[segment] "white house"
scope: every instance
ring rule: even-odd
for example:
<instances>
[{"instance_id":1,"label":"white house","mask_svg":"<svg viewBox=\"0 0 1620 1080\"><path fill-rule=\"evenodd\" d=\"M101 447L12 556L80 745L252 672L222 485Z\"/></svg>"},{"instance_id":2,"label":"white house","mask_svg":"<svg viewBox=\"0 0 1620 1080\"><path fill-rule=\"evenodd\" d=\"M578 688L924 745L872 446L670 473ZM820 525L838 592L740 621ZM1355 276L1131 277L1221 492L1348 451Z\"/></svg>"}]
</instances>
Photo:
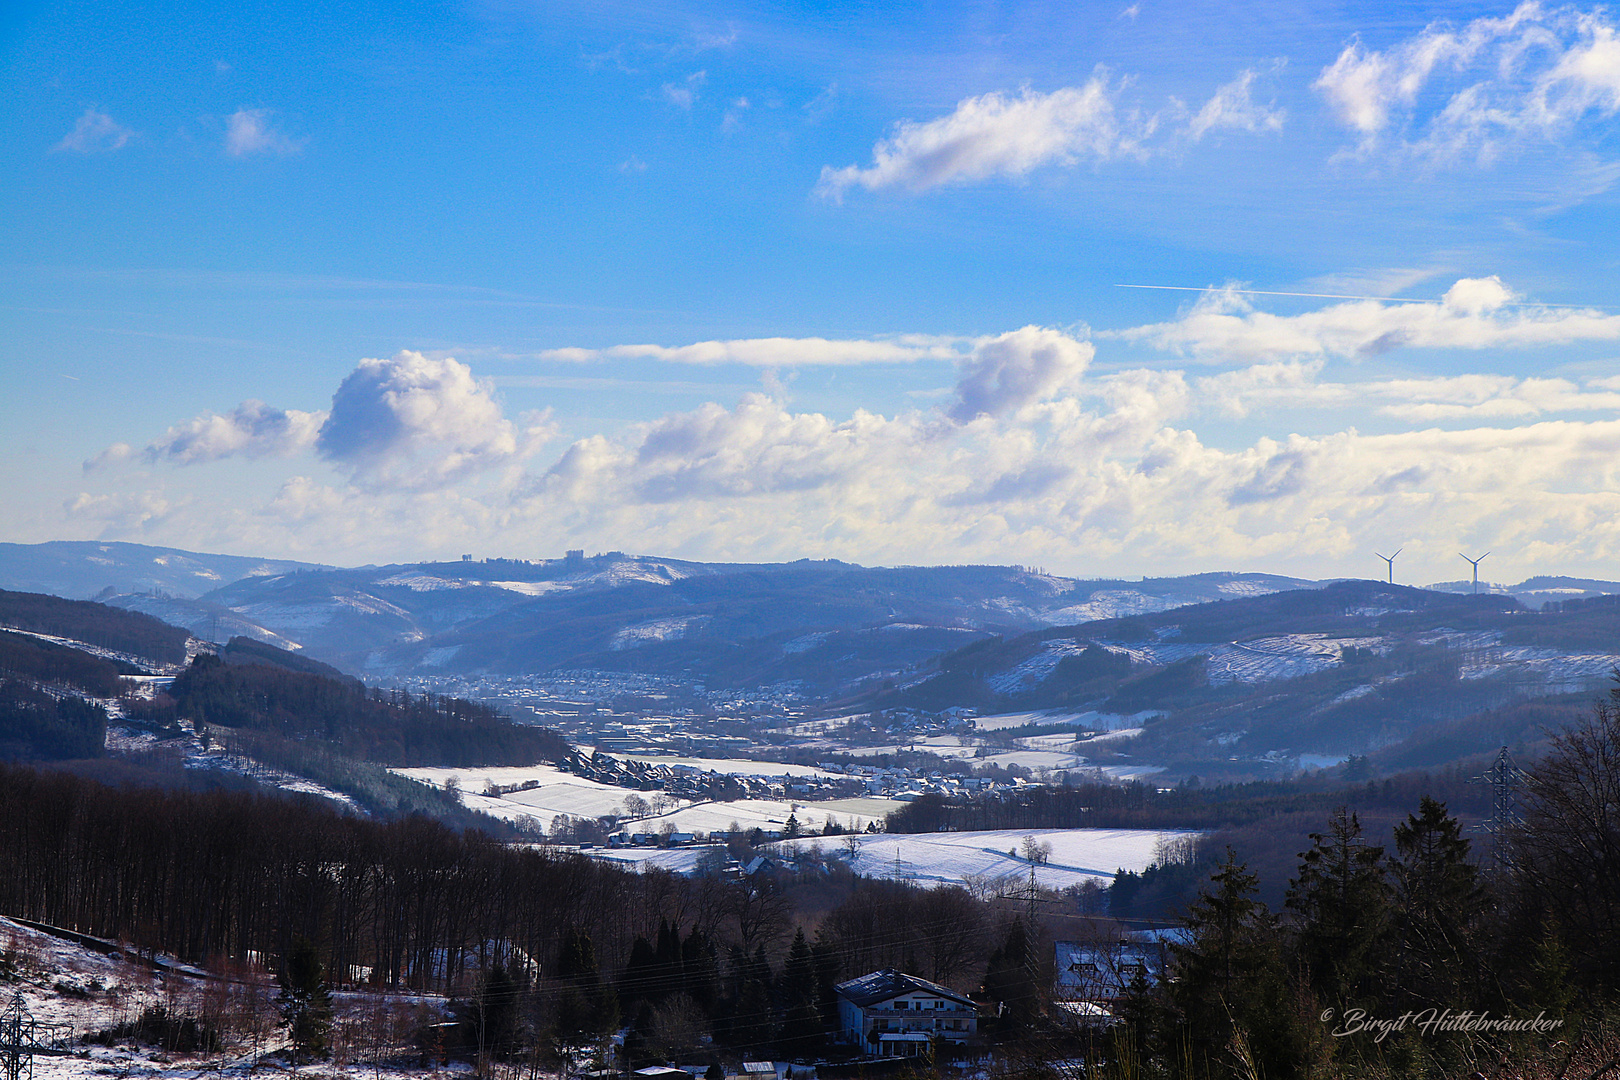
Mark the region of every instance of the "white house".
<instances>
[{"instance_id":1,"label":"white house","mask_svg":"<svg viewBox=\"0 0 1620 1080\"><path fill-rule=\"evenodd\" d=\"M1054 944L1058 999L1071 1002L1090 1002L1106 1007L1125 994L1138 975L1150 988L1164 980L1170 964L1170 944L1187 940L1187 932L1179 927L1156 930L1130 931L1108 940L1084 942L1060 941Z\"/></svg>"},{"instance_id":2,"label":"white house","mask_svg":"<svg viewBox=\"0 0 1620 1080\"><path fill-rule=\"evenodd\" d=\"M962 1045L977 1032L977 1005L967 997L938 984L891 969L884 969L837 985L840 1037L874 1054L885 1056L916 1056L935 1038Z\"/></svg>"}]
</instances>

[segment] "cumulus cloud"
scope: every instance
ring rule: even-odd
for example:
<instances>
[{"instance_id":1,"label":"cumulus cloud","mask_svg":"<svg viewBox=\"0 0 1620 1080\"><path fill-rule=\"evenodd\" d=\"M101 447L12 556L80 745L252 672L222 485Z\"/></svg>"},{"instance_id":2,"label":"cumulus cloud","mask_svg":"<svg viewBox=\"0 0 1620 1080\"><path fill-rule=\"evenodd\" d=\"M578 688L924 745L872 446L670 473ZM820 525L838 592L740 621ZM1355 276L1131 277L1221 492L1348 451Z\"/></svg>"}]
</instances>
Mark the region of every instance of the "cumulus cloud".
<instances>
[{"instance_id":1,"label":"cumulus cloud","mask_svg":"<svg viewBox=\"0 0 1620 1080\"><path fill-rule=\"evenodd\" d=\"M1116 113L1116 88L1101 70L1084 84L1044 93L1025 88L1015 95L996 91L961 101L950 115L926 122L901 121L891 136L875 145L872 166L824 167L815 192L826 198L839 201L851 186L873 190L896 186L914 193L947 184L980 181L996 176L1021 177L1046 164L1071 165L1083 159L1101 160L1132 151L1143 133L1128 131Z\"/></svg>"},{"instance_id":2,"label":"cumulus cloud","mask_svg":"<svg viewBox=\"0 0 1620 1080\"><path fill-rule=\"evenodd\" d=\"M949 415L963 424L983 415L999 416L1047 398L1078 381L1094 355L1094 346L1052 329L1030 326L981 343L971 358L963 361L956 391L957 399Z\"/></svg>"},{"instance_id":3,"label":"cumulus cloud","mask_svg":"<svg viewBox=\"0 0 1620 1080\"><path fill-rule=\"evenodd\" d=\"M915 420L891 420L860 410L850 421L836 422L820 414L795 414L767 395L749 394L732 410L710 403L690 412L673 414L645 427L633 447L596 437L574 443L549 473L548 482L567 491L588 492L605 485L621 488L635 500L651 502L742 497L816 489L847 482L886 454L904 450L916 428Z\"/></svg>"},{"instance_id":4,"label":"cumulus cloud","mask_svg":"<svg viewBox=\"0 0 1620 1080\"><path fill-rule=\"evenodd\" d=\"M1315 356L1353 358L1403 348L1485 348L1549 346L1584 341L1620 341L1620 317L1589 309L1558 309L1515 303L1514 294L1496 277L1459 279L1436 303L1346 302L1299 315L1281 316L1256 310L1244 294L1235 288L1212 290L1176 321L1114 332L1110 335L1207 361L1228 362Z\"/></svg>"},{"instance_id":5,"label":"cumulus cloud","mask_svg":"<svg viewBox=\"0 0 1620 1080\"><path fill-rule=\"evenodd\" d=\"M272 122L274 111L262 108L249 108L244 106L227 118L225 148L227 154L234 157L244 157L266 154L284 156L302 152L304 141L291 138Z\"/></svg>"},{"instance_id":6,"label":"cumulus cloud","mask_svg":"<svg viewBox=\"0 0 1620 1080\"><path fill-rule=\"evenodd\" d=\"M1604 9L1547 8L1531 0L1504 17L1481 17L1459 27L1437 22L1411 38L1382 50L1368 49L1359 41L1351 42L1313 84L1343 124L1358 136L1358 151L1367 155L1388 147L1435 160L1489 160L1511 144L1565 140L1583 124L1613 117L1620 108L1620 37Z\"/></svg>"},{"instance_id":7,"label":"cumulus cloud","mask_svg":"<svg viewBox=\"0 0 1620 1080\"><path fill-rule=\"evenodd\" d=\"M451 358L436 360L406 349L390 359L364 359L337 389L330 411L319 428L314 446L322 457L349 470L361 482L382 486L424 487L519 462L550 436L544 417L529 416L521 428L504 417L491 383L474 377L469 367Z\"/></svg>"},{"instance_id":8,"label":"cumulus cloud","mask_svg":"<svg viewBox=\"0 0 1620 1080\"><path fill-rule=\"evenodd\" d=\"M117 150L126 145L136 133L116 123L109 115L90 106L79 118L72 131L53 147L53 151L85 154Z\"/></svg>"},{"instance_id":9,"label":"cumulus cloud","mask_svg":"<svg viewBox=\"0 0 1620 1080\"><path fill-rule=\"evenodd\" d=\"M715 340L674 347L650 344L622 345L594 349L570 347L541 351L537 358L556 361L589 362L606 360L645 359L696 365L737 364L767 368L784 367L835 366L893 363L909 363L924 360L959 359L970 339L923 335L905 335L878 339L770 338Z\"/></svg>"},{"instance_id":10,"label":"cumulus cloud","mask_svg":"<svg viewBox=\"0 0 1620 1080\"><path fill-rule=\"evenodd\" d=\"M256 400L247 400L226 414L206 413L171 428L141 452L147 461L189 465L236 457L292 456L310 448L325 417L324 413L277 409ZM132 452L126 444L115 444L85 464L87 471L118 463L130 457Z\"/></svg>"},{"instance_id":11,"label":"cumulus cloud","mask_svg":"<svg viewBox=\"0 0 1620 1080\"><path fill-rule=\"evenodd\" d=\"M82 492L64 502L63 509L67 519L96 524L103 538L139 534L142 530L160 525L185 504L186 500L172 501L160 490L98 494Z\"/></svg>"},{"instance_id":12,"label":"cumulus cloud","mask_svg":"<svg viewBox=\"0 0 1620 1080\"><path fill-rule=\"evenodd\" d=\"M1173 99L1160 111L1146 111L1121 100L1129 80L1113 80L1101 66L1083 85L1043 92L1024 87L1015 94L997 91L962 100L950 114L928 121L903 120L874 147L871 166L823 167L814 194L837 203L855 186L871 190L895 188L917 193L946 185L978 182L997 177L1018 179L1046 166L1072 166L1084 161L1099 162L1121 157L1144 158L1167 149L1162 134L1197 142L1213 131L1225 129L1259 133L1280 130L1285 118L1282 110L1255 102L1252 91L1258 73L1248 69L1221 87L1195 112ZM1179 119L1185 121L1171 134L1164 126Z\"/></svg>"},{"instance_id":13,"label":"cumulus cloud","mask_svg":"<svg viewBox=\"0 0 1620 1080\"><path fill-rule=\"evenodd\" d=\"M1358 572L1372 536L1408 544L1405 565L1453 564L1458 536L1546 566L1595 566L1620 554L1620 376L1514 377L1490 374L1344 379L1334 358L1388 328L1378 323L1336 337L1307 322L1291 331L1325 345L1216 372L1095 369L1090 341L1038 326L944 346L958 373L950 401L889 416L858 410L846 417L796 410L771 394L746 394L731 407L708 403L623 430L575 439L544 467L527 464L545 425L506 419L490 388L461 363L409 353L357 365L318 424L314 447L339 473L319 479L303 468L252 509L184 505L161 492L82 494L63 511L104 531L172 542L217 532L219 520L258 545L372 559L479 546L532 557L573 547L636 548L685 557L744 560L834 556L871 563L1034 562L1086 574L1258 567L1317 576ZM179 426L152 444L151 454L177 462L309 444L311 420L275 427L272 410L249 406ZM1452 286L1443 302L1415 306L1431 324L1476 320L1500 340L1526 311L1500 281L1477 277ZM1305 434L1286 434L1301 409L1318 409ZM1339 304L1316 313L1346 319Z\"/></svg>"},{"instance_id":14,"label":"cumulus cloud","mask_svg":"<svg viewBox=\"0 0 1620 1080\"><path fill-rule=\"evenodd\" d=\"M547 416L529 413L517 424L505 417L489 381L476 379L468 367L453 359L431 359L407 349L390 359L363 359L336 389L329 412L286 411L252 399L223 414L209 412L173 427L140 451L146 462L191 465L233 458L292 457L312 451L348 473L356 483L367 488L421 491L520 463L553 433ZM130 460L136 452L119 442L84 463L87 474Z\"/></svg>"}]
</instances>

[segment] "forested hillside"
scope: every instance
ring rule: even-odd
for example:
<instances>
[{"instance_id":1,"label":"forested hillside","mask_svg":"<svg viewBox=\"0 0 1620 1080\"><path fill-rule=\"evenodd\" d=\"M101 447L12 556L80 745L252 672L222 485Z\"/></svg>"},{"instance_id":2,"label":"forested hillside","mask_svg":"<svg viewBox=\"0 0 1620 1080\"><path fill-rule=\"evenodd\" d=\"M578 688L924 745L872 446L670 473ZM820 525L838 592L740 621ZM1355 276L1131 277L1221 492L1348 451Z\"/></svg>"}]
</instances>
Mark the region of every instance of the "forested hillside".
<instances>
[{"instance_id":1,"label":"forested hillside","mask_svg":"<svg viewBox=\"0 0 1620 1080\"><path fill-rule=\"evenodd\" d=\"M189 633L146 615L87 601L68 600L44 594L0 591L0 625L33 632L68 638L101 648L168 663L183 663Z\"/></svg>"},{"instance_id":2,"label":"forested hillside","mask_svg":"<svg viewBox=\"0 0 1620 1080\"><path fill-rule=\"evenodd\" d=\"M571 752L565 741L549 730L515 725L489 706L452 698L367 689L359 682L259 663L229 664L213 654L202 654L152 701L130 705L130 718L165 728L183 720L191 724L272 733L291 740L319 740L346 756L393 766L434 765L460 766L526 764L565 757Z\"/></svg>"}]
</instances>

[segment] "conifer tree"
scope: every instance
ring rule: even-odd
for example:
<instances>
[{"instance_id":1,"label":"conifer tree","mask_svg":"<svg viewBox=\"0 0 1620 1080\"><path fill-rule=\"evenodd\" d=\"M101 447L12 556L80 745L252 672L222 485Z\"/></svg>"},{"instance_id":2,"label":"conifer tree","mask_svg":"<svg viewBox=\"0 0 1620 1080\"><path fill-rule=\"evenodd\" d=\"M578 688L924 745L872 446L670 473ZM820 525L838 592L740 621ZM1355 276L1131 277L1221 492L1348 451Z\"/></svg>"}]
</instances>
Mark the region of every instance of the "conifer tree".
<instances>
[{"instance_id":1,"label":"conifer tree","mask_svg":"<svg viewBox=\"0 0 1620 1080\"><path fill-rule=\"evenodd\" d=\"M796 933L783 969L780 995L783 1011L781 1042L784 1051L791 1057L805 1056L813 1050L823 1031L818 1004L818 981L812 952L801 926Z\"/></svg>"},{"instance_id":2,"label":"conifer tree","mask_svg":"<svg viewBox=\"0 0 1620 1080\"><path fill-rule=\"evenodd\" d=\"M1418 812L1394 828L1396 856L1391 862L1401 967L1399 986L1414 1002L1426 1005L1458 1005L1477 998L1477 958L1474 938L1490 900L1480 881L1478 869L1469 859L1470 842L1461 835L1461 826L1442 803L1424 795Z\"/></svg>"},{"instance_id":3,"label":"conifer tree","mask_svg":"<svg viewBox=\"0 0 1620 1080\"><path fill-rule=\"evenodd\" d=\"M990 1000L1001 1003L1003 1021L1008 1028L1022 1028L1033 1022L1039 1009L1039 996L1030 940L1021 916L1010 923L1002 943L989 959L983 985L985 996Z\"/></svg>"},{"instance_id":4,"label":"conifer tree","mask_svg":"<svg viewBox=\"0 0 1620 1080\"><path fill-rule=\"evenodd\" d=\"M1180 1020L1181 1030L1175 1034L1194 1061L1233 1063L1234 1046L1266 1076L1293 1075L1300 1071L1304 1040L1292 1007L1291 987L1277 945L1277 921L1257 897L1258 879L1228 848L1226 861L1212 876L1199 896L1188 905L1186 925L1191 940L1171 946L1175 959L1175 977L1171 983L1171 999Z\"/></svg>"},{"instance_id":5,"label":"conifer tree","mask_svg":"<svg viewBox=\"0 0 1620 1080\"><path fill-rule=\"evenodd\" d=\"M1299 915L1299 953L1307 967L1313 987L1325 999L1339 1004L1360 1000L1383 989L1380 978L1388 954L1392 924L1390 891L1384 868L1382 847L1366 844L1358 816L1341 807L1332 814L1326 833L1311 833L1312 849L1302 853L1299 877L1291 883L1285 904Z\"/></svg>"},{"instance_id":6,"label":"conifer tree","mask_svg":"<svg viewBox=\"0 0 1620 1080\"><path fill-rule=\"evenodd\" d=\"M277 999L278 1011L291 1039L295 1065L302 1059L322 1058L326 1055L333 1011L331 995L325 980L325 971L314 943L302 935L296 935L279 980L282 987Z\"/></svg>"}]
</instances>

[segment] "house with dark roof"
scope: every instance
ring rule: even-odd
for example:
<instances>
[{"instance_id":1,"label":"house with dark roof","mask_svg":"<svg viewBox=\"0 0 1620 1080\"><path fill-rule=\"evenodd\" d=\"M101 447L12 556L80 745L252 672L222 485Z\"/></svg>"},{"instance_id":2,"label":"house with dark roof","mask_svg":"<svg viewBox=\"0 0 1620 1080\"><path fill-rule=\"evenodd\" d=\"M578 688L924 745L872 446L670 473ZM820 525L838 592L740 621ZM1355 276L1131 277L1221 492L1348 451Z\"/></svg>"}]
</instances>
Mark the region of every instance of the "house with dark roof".
<instances>
[{"instance_id":1,"label":"house with dark roof","mask_svg":"<svg viewBox=\"0 0 1620 1080\"><path fill-rule=\"evenodd\" d=\"M971 999L948 988L892 969L885 969L836 985L840 1037L877 1056L915 1056L923 1052L936 1037L954 1044L964 1044L977 1033L978 1007Z\"/></svg>"},{"instance_id":2,"label":"house with dark roof","mask_svg":"<svg viewBox=\"0 0 1620 1080\"><path fill-rule=\"evenodd\" d=\"M1171 927L1152 930L1125 931L1111 938L1081 942L1061 941L1055 943L1055 969L1057 977L1057 998L1061 1001L1094 1003L1108 1009L1128 992L1133 982L1139 978L1148 987L1156 986L1166 978L1171 965L1171 946L1189 942L1190 936L1184 928Z\"/></svg>"}]
</instances>

